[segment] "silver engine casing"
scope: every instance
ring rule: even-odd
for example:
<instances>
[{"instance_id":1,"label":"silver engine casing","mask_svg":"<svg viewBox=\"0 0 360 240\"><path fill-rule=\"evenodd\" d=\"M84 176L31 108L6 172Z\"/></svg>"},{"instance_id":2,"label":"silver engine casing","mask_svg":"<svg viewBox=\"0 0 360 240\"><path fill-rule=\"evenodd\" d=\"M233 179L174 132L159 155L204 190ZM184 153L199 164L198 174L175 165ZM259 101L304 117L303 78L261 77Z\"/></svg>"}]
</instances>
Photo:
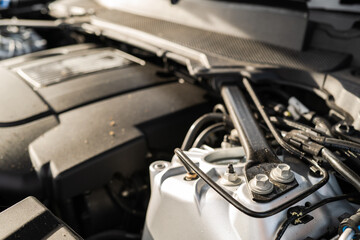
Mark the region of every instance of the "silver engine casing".
<instances>
[{"instance_id":1,"label":"silver engine casing","mask_svg":"<svg viewBox=\"0 0 360 240\"><path fill-rule=\"evenodd\" d=\"M171 163L164 161L153 162L150 167L151 189L151 197L147 213L144 240L151 239L161 240L192 239L204 239L208 240L231 239L253 240L262 239L273 239L279 227L287 217L287 210L266 218L255 218L242 213L231 205L212 189L201 179L190 181L184 181L185 170L175 155ZM234 186L224 186L222 177L226 171L227 165L220 165L211 163L217 159L241 159L244 153L241 147L225 149L214 149L208 147L204 149L191 149L186 153L193 161L198 163L201 169L245 206L253 211L268 211L297 196L318 182L320 178L314 177L310 173L299 175L300 169L292 168L299 186L274 200L266 203L253 202L243 174L244 161L234 164L234 168L242 180L240 185ZM309 214L315 218L308 223L294 226L290 225L281 239L303 239L307 237L318 238L328 231L329 227L338 227L339 223L338 217L345 213L353 213L357 208L346 201L339 201L322 206ZM308 202L312 204L316 203L322 199L343 194L335 178L330 172L330 180L316 192L300 201L296 205L303 205Z\"/></svg>"}]
</instances>

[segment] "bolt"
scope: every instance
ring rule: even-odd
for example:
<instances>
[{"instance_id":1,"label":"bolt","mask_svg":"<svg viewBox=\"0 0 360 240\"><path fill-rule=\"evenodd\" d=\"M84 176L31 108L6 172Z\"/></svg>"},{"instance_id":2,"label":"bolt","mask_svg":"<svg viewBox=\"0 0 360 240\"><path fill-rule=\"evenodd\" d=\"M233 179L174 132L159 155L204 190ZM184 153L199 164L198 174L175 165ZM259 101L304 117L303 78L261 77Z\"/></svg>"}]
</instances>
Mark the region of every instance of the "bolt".
<instances>
[{"instance_id":1,"label":"bolt","mask_svg":"<svg viewBox=\"0 0 360 240\"><path fill-rule=\"evenodd\" d=\"M232 164L228 164L228 168L223 177L222 184L230 186L239 185L241 182L241 180L238 175L235 171L233 166Z\"/></svg>"},{"instance_id":2,"label":"bolt","mask_svg":"<svg viewBox=\"0 0 360 240\"><path fill-rule=\"evenodd\" d=\"M269 180L268 176L265 174L257 174L254 178L250 180L249 185L250 183L250 188L252 192L262 195L264 195L268 194L272 192L274 186L273 185Z\"/></svg>"},{"instance_id":3,"label":"bolt","mask_svg":"<svg viewBox=\"0 0 360 240\"><path fill-rule=\"evenodd\" d=\"M232 129L230 135L232 139L240 138L239 137L239 135L237 130L236 129Z\"/></svg>"},{"instance_id":4,"label":"bolt","mask_svg":"<svg viewBox=\"0 0 360 240\"><path fill-rule=\"evenodd\" d=\"M261 187L262 188L266 186L269 182L269 178L264 174L259 174L255 176L255 184L257 187Z\"/></svg>"},{"instance_id":5,"label":"bolt","mask_svg":"<svg viewBox=\"0 0 360 240\"><path fill-rule=\"evenodd\" d=\"M280 163L282 164L279 164L271 171L270 176L273 179L278 182L283 183L289 183L293 181L294 179L294 174L291 170L290 166L286 164Z\"/></svg>"},{"instance_id":6,"label":"bolt","mask_svg":"<svg viewBox=\"0 0 360 240\"><path fill-rule=\"evenodd\" d=\"M239 178L238 177L237 173L236 173L232 164L228 164L228 168L224 175L224 177L227 181L232 182L237 182Z\"/></svg>"},{"instance_id":7,"label":"bolt","mask_svg":"<svg viewBox=\"0 0 360 240\"><path fill-rule=\"evenodd\" d=\"M291 173L290 166L286 164L279 164L277 167L280 171L281 176L287 176Z\"/></svg>"},{"instance_id":8,"label":"bolt","mask_svg":"<svg viewBox=\"0 0 360 240\"><path fill-rule=\"evenodd\" d=\"M231 148L232 146L232 145L229 141L229 135L224 135L224 136L223 140L221 144L221 148L225 149L227 148Z\"/></svg>"},{"instance_id":9,"label":"bolt","mask_svg":"<svg viewBox=\"0 0 360 240\"><path fill-rule=\"evenodd\" d=\"M231 174L234 174L235 172L232 164L228 164L228 168L227 172Z\"/></svg>"}]
</instances>

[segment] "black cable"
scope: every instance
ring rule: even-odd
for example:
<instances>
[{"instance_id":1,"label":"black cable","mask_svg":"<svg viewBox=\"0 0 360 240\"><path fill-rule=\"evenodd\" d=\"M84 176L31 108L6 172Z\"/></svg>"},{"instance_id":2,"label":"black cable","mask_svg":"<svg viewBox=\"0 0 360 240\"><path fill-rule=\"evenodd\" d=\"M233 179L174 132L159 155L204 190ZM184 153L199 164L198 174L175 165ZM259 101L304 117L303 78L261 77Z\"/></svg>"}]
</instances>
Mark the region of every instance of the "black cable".
<instances>
[{"instance_id":1,"label":"black cable","mask_svg":"<svg viewBox=\"0 0 360 240\"><path fill-rule=\"evenodd\" d=\"M311 162L314 160L307 159L301 151L293 147L285 142L281 137L273 126L260 101L257 96L248 80L245 77L243 80L244 85L259 111L265 122L274 136L281 146L294 155L298 156ZM359 176L355 173L337 158L332 152L325 148L321 151L323 157L330 163L332 167L351 183L359 192L360 190L360 180ZM319 170L326 171L319 167Z\"/></svg>"},{"instance_id":2,"label":"black cable","mask_svg":"<svg viewBox=\"0 0 360 240\"><path fill-rule=\"evenodd\" d=\"M292 128L304 131L305 132L312 132L317 133L317 131L309 126L305 125L306 124L298 123L298 122L287 119L274 116L272 116L269 118L271 122L277 125L284 126L290 128Z\"/></svg>"},{"instance_id":3,"label":"black cable","mask_svg":"<svg viewBox=\"0 0 360 240\"><path fill-rule=\"evenodd\" d=\"M305 216L309 213L322 206L329 203L341 200L347 199L351 197L359 196L359 193L356 193L352 194L346 194L338 196L328 198L324 199L309 207L304 209L301 213L303 214L300 214L304 217ZM291 216L285 220L279 228L275 240L280 240L283 235L290 224L294 221L300 217L298 216Z\"/></svg>"},{"instance_id":4,"label":"black cable","mask_svg":"<svg viewBox=\"0 0 360 240\"><path fill-rule=\"evenodd\" d=\"M271 122L269 117L265 111L263 106L260 101L252 87L249 81L245 78L244 77L243 82L243 83L250 96L255 104L257 108L257 109L264 120L266 124L276 140L279 144L281 146L288 152L293 155L305 160L309 163L316 167L320 171L323 176L323 179L312 187L317 189L315 191L324 185L325 185L329 178L327 171L319 166L316 161L305 156L305 153L299 150L285 142L281 136L277 131ZM307 196L311 194L313 192L310 192Z\"/></svg>"},{"instance_id":5,"label":"black cable","mask_svg":"<svg viewBox=\"0 0 360 240\"><path fill-rule=\"evenodd\" d=\"M306 119L306 120L311 121L314 125L320 129L324 129L326 134L331 136L331 126L328 121L324 118L319 116L317 116L314 114L302 114L300 115ZM266 89L266 91L270 91L275 93L279 96L281 96L284 100L289 101L289 100L291 97L290 95L285 92L284 92L277 88L269 88L271 89Z\"/></svg>"},{"instance_id":6,"label":"black cable","mask_svg":"<svg viewBox=\"0 0 360 240\"><path fill-rule=\"evenodd\" d=\"M354 151L352 152L360 153L360 144L346 140L331 138L325 138L323 142L323 145L327 147L333 147L338 149L347 150Z\"/></svg>"},{"instance_id":7,"label":"black cable","mask_svg":"<svg viewBox=\"0 0 360 240\"><path fill-rule=\"evenodd\" d=\"M233 197L225 190L215 182L194 163L180 148L175 149L175 153L182 163L193 169L195 173L215 191L227 201L237 209L249 216L257 218L263 218L271 216L280 212L289 207L293 205L302 199L308 196L317 190L324 185L327 181L329 177L326 171L318 166L323 175L323 179L304 192L300 194L294 198L277 207L267 211L261 212L257 212L252 210L248 208L243 205Z\"/></svg>"},{"instance_id":8,"label":"black cable","mask_svg":"<svg viewBox=\"0 0 360 240\"><path fill-rule=\"evenodd\" d=\"M321 151L322 156L332 167L352 185L356 188L356 190L360 192L360 177L353 171L347 166L334 154L329 150L327 148L323 148Z\"/></svg>"},{"instance_id":9,"label":"black cable","mask_svg":"<svg viewBox=\"0 0 360 240\"><path fill-rule=\"evenodd\" d=\"M273 116L271 116L270 119L271 122L276 124L279 125L297 129L305 132L306 133L304 134L309 133L313 135L308 135L312 140L325 146L325 147L329 147L344 150L350 150L357 153L360 153L360 144L355 142L329 137L317 136L318 132L314 129L304 124L298 123L294 121L287 119L282 118Z\"/></svg>"},{"instance_id":10,"label":"black cable","mask_svg":"<svg viewBox=\"0 0 360 240\"><path fill-rule=\"evenodd\" d=\"M209 135L214 133L217 132L226 130L226 127L224 123L216 123L212 125L211 125L202 131L198 136L194 142L195 143L191 146L194 148L199 148L204 142Z\"/></svg>"},{"instance_id":11,"label":"black cable","mask_svg":"<svg viewBox=\"0 0 360 240\"><path fill-rule=\"evenodd\" d=\"M207 113L202 116L195 121L191 126L186 135L182 145L181 149L185 150L189 150L197 135L199 130L206 124L210 122L224 122L229 125L232 125L232 123L228 116L228 115L221 113Z\"/></svg>"}]
</instances>

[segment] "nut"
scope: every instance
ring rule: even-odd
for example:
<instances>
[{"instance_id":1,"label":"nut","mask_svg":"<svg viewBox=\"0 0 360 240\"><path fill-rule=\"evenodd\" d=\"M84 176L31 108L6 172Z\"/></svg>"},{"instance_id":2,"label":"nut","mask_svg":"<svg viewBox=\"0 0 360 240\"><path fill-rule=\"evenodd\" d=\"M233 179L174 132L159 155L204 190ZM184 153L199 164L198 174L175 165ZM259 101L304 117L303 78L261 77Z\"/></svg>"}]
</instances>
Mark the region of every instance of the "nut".
<instances>
[{"instance_id":1,"label":"nut","mask_svg":"<svg viewBox=\"0 0 360 240\"><path fill-rule=\"evenodd\" d=\"M268 176L265 174L258 174L252 179L251 179L249 183L251 191L258 194L263 195L264 195L268 194L272 192L274 186L273 185L269 180Z\"/></svg>"},{"instance_id":2,"label":"nut","mask_svg":"<svg viewBox=\"0 0 360 240\"><path fill-rule=\"evenodd\" d=\"M237 174L235 173L230 173L226 172L224 175L224 177L227 181L231 182L235 182L238 181L239 178Z\"/></svg>"},{"instance_id":3,"label":"nut","mask_svg":"<svg viewBox=\"0 0 360 240\"><path fill-rule=\"evenodd\" d=\"M233 186L241 184L241 180L238 175L235 171L233 165L229 163L227 171L225 173L221 182L224 185L229 186Z\"/></svg>"},{"instance_id":4,"label":"nut","mask_svg":"<svg viewBox=\"0 0 360 240\"><path fill-rule=\"evenodd\" d=\"M274 180L281 183L289 183L293 181L295 177L293 172L291 170L290 166L286 164L280 163L282 164L278 164L277 167L272 170L270 174L270 177Z\"/></svg>"}]
</instances>

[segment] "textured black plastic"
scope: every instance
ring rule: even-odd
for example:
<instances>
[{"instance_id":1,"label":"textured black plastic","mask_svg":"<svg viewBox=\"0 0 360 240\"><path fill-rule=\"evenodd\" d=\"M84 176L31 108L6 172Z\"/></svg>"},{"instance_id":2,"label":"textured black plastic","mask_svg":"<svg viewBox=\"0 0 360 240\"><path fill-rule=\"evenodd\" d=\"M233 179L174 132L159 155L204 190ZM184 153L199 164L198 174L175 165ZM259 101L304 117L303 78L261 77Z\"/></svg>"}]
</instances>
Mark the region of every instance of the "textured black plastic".
<instances>
[{"instance_id":1,"label":"textured black plastic","mask_svg":"<svg viewBox=\"0 0 360 240\"><path fill-rule=\"evenodd\" d=\"M145 168L145 157L147 150L147 145L154 145L154 139L165 132L178 134L178 122L169 120L164 122L165 116L176 116L176 113L182 112L182 121L186 121L184 111L205 103L203 90L188 84L170 83L148 88L108 99L63 113L59 116L60 124L40 137L30 145L29 149L32 162L40 176L50 174L56 194L64 198L76 195L86 190L101 186L111 179L112 175L117 172L129 177L134 171ZM144 128L148 122L161 127L154 131L145 130L146 136L139 130ZM192 121L198 116L196 112L192 112Z\"/></svg>"},{"instance_id":2,"label":"textured black plastic","mask_svg":"<svg viewBox=\"0 0 360 240\"><path fill-rule=\"evenodd\" d=\"M2 199L9 202L18 201L29 195L37 196L37 197L41 196L41 184L31 163L28 151L28 145L39 136L48 130L57 125L56 117L50 116L17 126L7 127L0 127L0 190Z\"/></svg>"},{"instance_id":3,"label":"textured black plastic","mask_svg":"<svg viewBox=\"0 0 360 240\"><path fill-rule=\"evenodd\" d=\"M175 78L167 76L162 77L157 74L158 68L148 64L144 66L134 63L126 66L85 74L81 74L51 85L33 89L14 73L21 67L65 58L71 60L73 56L85 55L90 51L102 51L94 46L85 44L40 52L2 62L0 90L3 94L0 98L0 117L9 122L0 123L0 192L4 203L13 203L29 195L41 198L52 194L54 184L55 195L63 197L73 196L86 190L101 186L109 180L116 171L130 176L134 171L146 168L144 159L148 149L156 151L170 151L181 142L173 142L182 138L191 122L209 108L200 109L206 101L203 97L205 92L191 85L175 83Z\"/></svg>"},{"instance_id":4,"label":"textured black plastic","mask_svg":"<svg viewBox=\"0 0 360 240\"><path fill-rule=\"evenodd\" d=\"M0 237L1 239L12 240L19 239L23 240L50 239L60 239L76 240L83 239L79 236L63 222L52 214L52 213L33 197L29 197L0 213L0 220L1 226Z\"/></svg>"},{"instance_id":5,"label":"textured black plastic","mask_svg":"<svg viewBox=\"0 0 360 240\"><path fill-rule=\"evenodd\" d=\"M132 65L124 68L104 71L96 73L85 75L63 82L60 84L55 84L38 90L39 94L45 99L55 112L59 113L85 104L91 102L111 96L117 95L139 89L148 87L170 81L170 78L163 78L157 77L156 72L158 69L147 65L147 66Z\"/></svg>"},{"instance_id":6,"label":"textured black plastic","mask_svg":"<svg viewBox=\"0 0 360 240\"><path fill-rule=\"evenodd\" d=\"M0 84L0 126L10 126L23 123L31 120L38 117L43 116L49 113L49 108L33 91L21 78L17 76L13 73L6 69L0 67L0 77L1 75Z\"/></svg>"},{"instance_id":7,"label":"textured black plastic","mask_svg":"<svg viewBox=\"0 0 360 240\"><path fill-rule=\"evenodd\" d=\"M33 80L29 81L41 85L34 89L39 95L50 107L54 112L59 113L93 102L106 98L128 92L175 80L169 77L163 78L159 77L156 73L159 69L149 64L142 66L128 59L126 54L113 48L104 48L98 47L96 48L92 45L82 44L75 48L75 46L66 47L29 54L25 57L21 57L10 60L4 61L0 65L6 66L9 70L4 69L0 71L4 76L4 80L0 82L0 91L5 93L0 95L0 100L4 100L3 102L9 102L12 106L11 110L7 108L9 106L3 106L3 113L0 105L0 127L2 118L8 118L12 117L14 121L43 113L47 107L25 82L26 79L22 79L10 70L20 72ZM124 58L124 64L104 70L100 70L92 72L91 64L98 68L99 62L93 63L87 63L83 58L100 55L104 52L110 56ZM77 58L83 61L78 66L74 66L73 70L77 69L78 73L72 73L63 62L76 61ZM46 108L43 110L39 107ZM9 97L9 101L5 101Z\"/></svg>"},{"instance_id":8,"label":"textured black plastic","mask_svg":"<svg viewBox=\"0 0 360 240\"><path fill-rule=\"evenodd\" d=\"M217 56L232 59L244 63L252 63L270 65L323 72L333 70L346 63L350 60L350 55L346 54L315 49L311 49L304 51L297 51L275 46L261 42L198 29L179 24L119 11L100 9L97 13L97 17L102 20L139 30L188 47L205 53L211 56Z\"/></svg>"}]
</instances>

